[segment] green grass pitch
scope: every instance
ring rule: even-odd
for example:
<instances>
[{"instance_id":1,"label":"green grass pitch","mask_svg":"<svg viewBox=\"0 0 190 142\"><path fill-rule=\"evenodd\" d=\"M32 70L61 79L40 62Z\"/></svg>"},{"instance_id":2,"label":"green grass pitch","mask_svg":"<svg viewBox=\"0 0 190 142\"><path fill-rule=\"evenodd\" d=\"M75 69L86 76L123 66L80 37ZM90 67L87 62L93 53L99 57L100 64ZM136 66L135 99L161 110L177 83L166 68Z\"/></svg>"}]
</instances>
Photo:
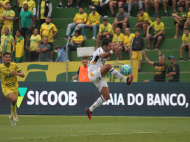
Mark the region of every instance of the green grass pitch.
<instances>
[{"instance_id":1,"label":"green grass pitch","mask_svg":"<svg viewBox=\"0 0 190 142\"><path fill-rule=\"evenodd\" d=\"M90 120L85 116L64 116L26 115L19 116L19 122L17 122L17 126L15 128L11 126L10 121L7 115L0 115L0 141L4 141L9 142L9 141L20 142L64 142L127 142L190 142L190 117L134 117L126 116L128 117L112 116L92 116L92 120Z\"/></svg>"}]
</instances>

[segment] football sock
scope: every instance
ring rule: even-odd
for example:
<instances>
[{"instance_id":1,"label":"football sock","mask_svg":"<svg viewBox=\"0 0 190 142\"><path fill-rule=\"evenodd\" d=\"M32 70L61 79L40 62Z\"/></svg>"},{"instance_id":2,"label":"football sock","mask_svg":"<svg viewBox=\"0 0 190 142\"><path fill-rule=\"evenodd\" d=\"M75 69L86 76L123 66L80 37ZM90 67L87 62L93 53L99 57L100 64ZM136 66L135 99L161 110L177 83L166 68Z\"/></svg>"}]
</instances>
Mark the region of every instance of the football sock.
<instances>
[{"instance_id":1,"label":"football sock","mask_svg":"<svg viewBox=\"0 0 190 142\"><path fill-rule=\"evenodd\" d=\"M62 6L62 3L60 3L58 4Z\"/></svg>"},{"instance_id":2,"label":"football sock","mask_svg":"<svg viewBox=\"0 0 190 142\"><path fill-rule=\"evenodd\" d=\"M127 78L123 77L124 76L120 73L113 67L110 71L111 74L116 77L123 81L125 83L126 83L126 79Z\"/></svg>"},{"instance_id":3,"label":"football sock","mask_svg":"<svg viewBox=\"0 0 190 142\"><path fill-rule=\"evenodd\" d=\"M101 94L101 97L98 98L96 102L94 102L94 103L89 109L92 113L93 111L93 110L101 105L106 101Z\"/></svg>"},{"instance_id":4,"label":"football sock","mask_svg":"<svg viewBox=\"0 0 190 142\"><path fill-rule=\"evenodd\" d=\"M11 103L11 110L14 112L12 113L16 113L16 104L15 103Z\"/></svg>"}]
</instances>

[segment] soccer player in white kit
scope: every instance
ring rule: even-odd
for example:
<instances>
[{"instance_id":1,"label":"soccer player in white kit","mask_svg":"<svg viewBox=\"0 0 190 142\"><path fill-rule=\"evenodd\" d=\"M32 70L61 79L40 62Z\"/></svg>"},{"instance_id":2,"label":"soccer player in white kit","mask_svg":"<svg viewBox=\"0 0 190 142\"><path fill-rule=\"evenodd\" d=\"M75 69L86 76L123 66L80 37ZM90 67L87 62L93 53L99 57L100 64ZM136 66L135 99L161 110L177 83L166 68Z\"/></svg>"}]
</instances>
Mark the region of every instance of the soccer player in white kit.
<instances>
[{"instance_id":1,"label":"soccer player in white kit","mask_svg":"<svg viewBox=\"0 0 190 142\"><path fill-rule=\"evenodd\" d=\"M107 57L108 57L116 51L118 49L113 45L112 47L112 42L109 38L105 38L102 42L102 47L99 47L93 54L90 61L88 69L88 76L90 81L93 82L98 89L101 94L102 94L94 103L91 107L85 109L86 112L89 119L91 120L91 115L94 109L98 107L104 103L106 101L110 99L109 90L107 83L105 79L106 74L109 72L114 76L118 78L128 85L130 85L133 79L133 75L132 75L128 78L123 77L123 75L116 70L111 64L108 64L104 65Z\"/></svg>"}]
</instances>

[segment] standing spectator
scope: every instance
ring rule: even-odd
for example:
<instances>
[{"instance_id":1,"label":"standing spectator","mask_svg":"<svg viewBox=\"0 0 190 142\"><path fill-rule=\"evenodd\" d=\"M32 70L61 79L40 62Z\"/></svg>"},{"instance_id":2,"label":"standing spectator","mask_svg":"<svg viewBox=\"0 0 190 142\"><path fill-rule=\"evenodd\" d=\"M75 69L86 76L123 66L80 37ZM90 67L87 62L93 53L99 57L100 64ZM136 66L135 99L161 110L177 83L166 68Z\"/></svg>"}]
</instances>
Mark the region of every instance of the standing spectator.
<instances>
[{"instance_id":1,"label":"standing spectator","mask_svg":"<svg viewBox=\"0 0 190 142\"><path fill-rule=\"evenodd\" d=\"M52 12L52 3L48 0L41 0L41 1L38 6L37 15L37 20L40 21L40 26L44 23L45 23L46 18L49 17L51 18Z\"/></svg>"},{"instance_id":2,"label":"standing spectator","mask_svg":"<svg viewBox=\"0 0 190 142\"><path fill-rule=\"evenodd\" d=\"M129 0L128 9L128 13L130 17L131 14L132 8L133 6L137 6L140 8L138 9L143 9L144 1L142 0Z\"/></svg>"},{"instance_id":3,"label":"standing spectator","mask_svg":"<svg viewBox=\"0 0 190 142\"><path fill-rule=\"evenodd\" d=\"M37 33L39 33L38 30L39 29L34 29L33 34L30 39L30 50L29 48L30 54L31 62L38 61L38 55L40 55L36 52L41 43L41 36Z\"/></svg>"},{"instance_id":4,"label":"standing spectator","mask_svg":"<svg viewBox=\"0 0 190 142\"><path fill-rule=\"evenodd\" d=\"M56 27L52 22L51 24L51 20L48 16L46 19L46 23L42 24L40 30L40 35L43 40L44 37L48 37L48 43L50 46L51 47L50 52L50 60L52 63L53 59L53 38L57 35L58 31Z\"/></svg>"},{"instance_id":5,"label":"standing spectator","mask_svg":"<svg viewBox=\"0 0 190 142\"><path fill-rule=\"evenodd\" d=\"M83 43L84 40L82 35L80 35L79 30L76 30L75 32L75 36L72 37L71 41L72 42L68 44L68 60L70 60L70 51L76 51L77 49L77 47L81 47ZM66 52L66 44L63 48Z\"/></svg>"},{"instance_id":6,"label":"standing spectator","mask_svg":"<svg viewBox=\"0 0 190 142\"><path fill-rule=\"evenodd\" d=\"M36 15L36 5L35 1L31 0L25 0L23 3L23 7L24 5L24 4L28 4L28 10L32 12L34 16L35 19ZM33 27L32 31L33 30L35 26L35 22L32 27ZM32 17L31 20L32 22ZM22 10L23 10L23 9L22 8Z\"/></svg>"},{"instance_id":7,"label":"standing spectator","mask_svg":"<svg viewBox=\"0 0 190 142\"><path fill-rule=\"evenodd\" d=\"M112 24L114 31L116 27L124 28L123 29L123 30L127 28L125 27L130 27L129 20L129 15L125 12L124 11L123 7L120 7L119 10L119 12L116 16L113 24Z\"/></svg>"},{"instance_id":8,"label":"standing spectator","mask_svg":"<svg viewBox=\"0 0 190 142\"><path fill-rule=\"evenodd\" d=\"M178 33L179 29L179 28L183 28L186 20L187 15L186 12L183 11L183 7L181 5L179 8L178 6L178 11L180 12L174 13L172 15L174 18L174 24L176 27L176 32L174 38L177 38Z\"/></svg>"},{"instance_id":9,"label":"standing spectator","mask_svg":"<svg viewBox=\"0 0 190 142\"><path fill-rule=\"evenodd\" d=\"M183 52L184 50L188 52L189 52L189 56L188 61L190 61L190 34L188 29L184 29L184 32L182 33L184 33L182 37L182 43L180 49L180 57L179 61L183 61Z\"/></svg>"},{"instance_id":10,"label":"standing spectator","mask_svg":"<svg viewBox=\"0 0 190 142\"><path fill-rule=\"evenodd\" d=\"M161 52L158 52L159 58L159 63L154 62L150 61L146 54L146 52L144 49L142 52L145 58L146 62L150 65L154 67L154 80L146 80L143 82L165 82L166 74L167 66L168 66L166 62L165 63L165 59L164 54L163 56Z\"/></svg>"},{"instance_id":11,"label":"standing spectator","mask_svg":"<svg viewBox=\"0 0 190 142\"><path fill-rule=\"evenodd\" d=\"M123 7L124 3L125 5L126 0L114 0L116 1L111 1L109 5L110 5L110 9L112 14L112 17L115 17L116 16L114 12L114 7L119 8L119 7Z\"/></svg>"},{"instance_id":12,"label":"standing spectator","mask_svg":"<svg viewBox=\"0 0 190 142\"><path fill-rule=\"evenodd\" d=\"M2 17L4 10L5 12L6 7L6 3L10 1L8 0L1 0L0 3L0 17ZM4 21L0 20L0 32L1 32L3 24L3 22Z\"/></svg>"},{"instance_id":13,"label":"standing spectator","mask_svg":"<svg viewBox=\"0 0 190 142\"><path fill-rule=\"evenodd\" d=\"M168 58L171 64L168 68L167 73L167 75L165 76L169 77L169 82L179 82L180 80L180 76L179 72L180 74L180 69L179 65L175 63L175 60L174 56L170 55L172 56L169 56Z\"/></svg>"},{"instance_id":14,"label":"standing spectator","mask_svg":"<svg viewBox=\"0 0 190 142\"><path fill-rule=\"evenodd\" d=\"M46 36L43 40L43 44L42 44L38 47L36 52L40 54L39 55L38 61L43 62L50 62L50 60L49 56L51 47L50 46L48 43L48 39Z\"/></svg>"},{"instance_id":15,"label":"standing spectator","mask_svg":"<svg viewBox=\"0 0 190 142\"><path fill-rule=\"evenodd\" d=\"M3 12L3 14L1 18L1 21L3 21L3 26L1 34L3 35L4 33L4 29L7 28L9 29L9 34L13 35L13 22L15 15L15 13L12 9L11 11L11 6L10 2L7 2L6 4L7 10Z\"/></svg>"},{"instance_id":16,"label":"standing spectator","mask_svg":"<svg viewBox=\"0 0 190 142\"><path fill-rule=\"evenodd\" d=\"M118 48L117 52L116 50L115 52L117 59L118 60L122 60L123 58L122 59L122 54L124 39L124 34L122 34L119 27L118 26L115 30L115 33L112 40L112 43L116 45L115 46L119 47Z\"/></svg>"},{"instance_id":17,"label":"standing spectator","mask_svg":"<svg viewBox=\"0 0 190 142\"><path fill-rule=\"evenodd\" d=\"M96 37L97 29L99 28L100 20L98 12L96 12L96 8L95 7L91 7L91 14L89 14L88 20L85 26L85 27L82 28L83 33L82 31L83 35L84 34L83 36L85 40L86 38L85 28L88 29L93 29L93 35L92 39L94 39L95 41Z\"/></svg>"},{"instance_id":18,"label":"standing spectator","mask_svg":"<svg viewBox=\"0 0 190 142\"><path fill-rule=\"evenodd\" d=\"M35 19L32 12L28 10L28 4L24 4L24 11L22 11L20 12L19 25L19 29L22 29L23 33L23 35L26 41L26 37L29 35L31 35L31 33L32 27L35 21ZM25 49L26 59L26 61L29 61L29 54L27 49ZM31 19L32 17L32 21L31 23Z\"/></svg>"},{"instance_id":19,"label":"standing spectator","mask_svg":"<svg viewBox=\"0 0 190 142\"><path fill-rule=\"evenodd\" d=\"M13 49L15 57L15 60L13 60L17 63L23 62L24 50L24 37L22 35L22 31L20 28L16 33L14 44Z\"/></svg>"},{"instance_id":20,"label":"standing spectator","mask_svg":"<svg viewBox=\"0 0 190 142\"><path fill-rule=\"evenodd\" d=\"M0 52L0 58L2 55L2 53L9 52L7 53L11 53L11 50L14 44L14 37L13 39L12 35L9 34L9 29L8 28L4 28L4 35L3 33L1 37Z\"/></svg>"},{"instance_id":21,"label":"standing spectator","mask_svg":"<svg viewBox=\"0 0 190 142\"><path fill-rule=\"evenodd\" d=\"M73 0L67 0L68 3L66 7L64 8L73 8L73 4L72 6Z\"/></svg>"},{"instance_id":22,"label":"standing spectator","mask_svg":"<svg viewBox=\"0 0 190 142\"><path fill-rule=\"evenodd\" d=\"M130 56L130 48L131 42L133 38L134 36L135 38L135 34L134 33L130 33L130 29L128 28L125 29L124 43L124 51L129 53L129 58Z\"/></svg>"},{"instance_id":23,"label":"standing spectator","mask_svg":"<svg viewBox=\"0 0 190 142\"><path fill-rule=\"evenodd\" d=\"M81 4L83 0L77 0L77 6L74 8L78 8L82 6ZM88 7L89 9L91 5L91 1L93 0L88 0Z\"/></svg>"},{"instance_id":24,"label":"standing spectator","mask_svg":"<svg viewBox=\"0 0 190 142\"><path fill-rule=\"evenodd\" d=\"M150 44L150 40L154 39L154 46L155 50L158 50L159 48L159 46L161 42L165 37L164 32L164 25L161 21L161 17L159 16L157 16L156 19L156 21L152 23L152 24L148 26L147 30L147 34L146 39L148 48L147 46L147 50L150 50L151 49ZM154 27L154 34L149 34L150 28L153 27Z\"/></svg>"},{"instance_id":25,"label":"standing spectator","mask_svg":"<svg viewBox=\"0 0 190 142\"><path fill-rule=\"evenodd\" d=\"M70 23L67 27L66 36L65 40L68 40L66 39L70 36L71 30L72 29L74 29L75 27L75 29L72 34L73 37L76 29L77 30L78 30L86 24L87 19L87 15L84 11L84 8L82 7L79 8L79 13L76 14L74 18L73 23Z\"/></svg>"},{"instance_id":26,"label":"standing spectator","mask_svg":"<svg viewBox=\"0 0 190 142\"><path fill-rule=\"evenodd\" d=\"M73 78L71 81L72 82L78 78L80 79L77 81L82 82L90 82L89 78L88 77L88 59L83 57L82 60L82 64L84 64L80 66L77 73Z\"/></svg>"},{"instance_id":27,"label":"standing spectator","mask_svg":"<svg viewBox=\"0 0 190 142\"><path fill-rule=\"evenodd\" d=\"M100 3L99 3L97 11L100 15L101 16L99 17L108 18L108 13L107 13L109 6L109 4L110 0L100 0Z\"/></svg>"},{"instance_id":28,"label":"standing spectator","mask_svg":"<svg viewBox=\"0 0 190 142\"><path fill-rule=\"evenodd\" d=\"M62 4L62 0L59 0L59 6L58 4L57 8L63 8Z\"/></svg>"},{"instance_id":29,"label":"standing spectator","mask_svg":"<svg viewBox=\"0 0 190 142\"><path fill-rule=\"evenodd\" d=\"M97 36L96 43L96 49L99 48L99 44L101 39L105 38L109 38L112 39L114 33L112 25L109 23L108 22L106 18L103 18L103 23L100 25L99 32Z\"/></svg>"},{"instance_id":30,"label":"standing spectator","mask_svg":"<svg viewBox=\"0 0 190 142\"><path fill-rule=\"evenodd\" d=\"M143 30L143 37L146 37L146 33L148 25L152 24L152 22L148 14L146 12L145 13L143 9L139 9L139 14L137 16L138 21L136 25L136 26L139 31L141 27Z\"/></svg>"},{"instance_id":31,"label":"standing spectator","mask_svg":"<svg viewBox=\"0 0 190 142\"><path fill-rule=\"evenodd\" d=\"M56 49L57 53L57 58L55 62L66 62L66 53L64 49L59 45L57 45L55 49Z\"/></svg>"},{"instance_id":32,"label":"standing spectator","mask_svg":"<svg viewBox=\"0 0 190 142\"><path fill-rule=\"evenodd\" d=\"M132 45L132 59L135 60L139 60L139 62L138 71L141 72L141 66L142 54L142 50L144 46L144 40L141 36L140 38L140 30L136 30L134 39Z\"/></svg>"}]
</instances>

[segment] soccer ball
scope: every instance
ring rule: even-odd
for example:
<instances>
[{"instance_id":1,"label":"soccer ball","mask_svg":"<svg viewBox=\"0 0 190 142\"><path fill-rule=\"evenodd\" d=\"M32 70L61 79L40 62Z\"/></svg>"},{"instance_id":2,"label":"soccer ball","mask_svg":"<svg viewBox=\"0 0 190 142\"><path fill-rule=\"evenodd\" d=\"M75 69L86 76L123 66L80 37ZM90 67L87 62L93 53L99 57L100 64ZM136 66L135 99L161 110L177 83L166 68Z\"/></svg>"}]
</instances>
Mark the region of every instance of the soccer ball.
<instances>
[{"instance_id":1,"label":"soccer ball","mask_svg":"<svg viewBox=\"0 0 190 142\"><path fill-rule=\"evenodd\" d=\"M132 72L131 66L129 65L123 65L120 69L120 73L124 75L125 76L127 76L131 74Z\"/></svg>"}]
</instances>

